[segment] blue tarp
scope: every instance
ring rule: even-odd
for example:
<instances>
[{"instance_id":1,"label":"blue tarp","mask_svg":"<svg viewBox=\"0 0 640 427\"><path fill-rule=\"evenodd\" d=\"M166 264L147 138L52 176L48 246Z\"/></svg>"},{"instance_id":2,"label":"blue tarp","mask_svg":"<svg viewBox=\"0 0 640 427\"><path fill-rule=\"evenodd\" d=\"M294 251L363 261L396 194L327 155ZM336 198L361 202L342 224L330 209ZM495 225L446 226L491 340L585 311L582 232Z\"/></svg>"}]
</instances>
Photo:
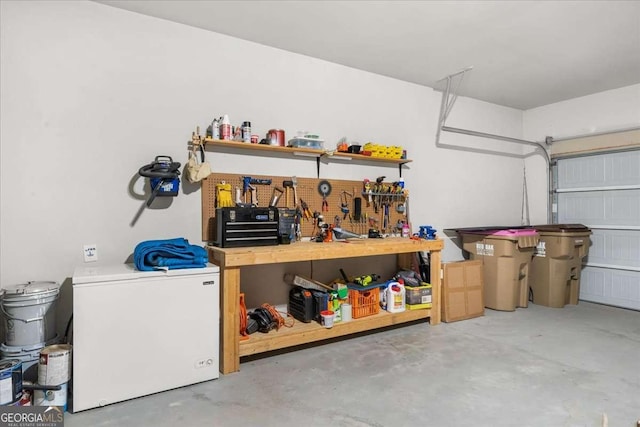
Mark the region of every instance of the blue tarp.
<instances>
[{"instance_id":1,"label":"blue tarp","mask_svg":"<svg viewBox=\"0 0 640 427\"><path fill-rule=\"evenodd\" d=\"M189 244L187 240L183 238L175 238L173 239L143 241L136 246L134 252L134 260L136 268L141 271L150 271L167 268L171 269L202 268L206 266L208 261L208 256L207 252L203 247Z\"/></svg>"}]
</instances>

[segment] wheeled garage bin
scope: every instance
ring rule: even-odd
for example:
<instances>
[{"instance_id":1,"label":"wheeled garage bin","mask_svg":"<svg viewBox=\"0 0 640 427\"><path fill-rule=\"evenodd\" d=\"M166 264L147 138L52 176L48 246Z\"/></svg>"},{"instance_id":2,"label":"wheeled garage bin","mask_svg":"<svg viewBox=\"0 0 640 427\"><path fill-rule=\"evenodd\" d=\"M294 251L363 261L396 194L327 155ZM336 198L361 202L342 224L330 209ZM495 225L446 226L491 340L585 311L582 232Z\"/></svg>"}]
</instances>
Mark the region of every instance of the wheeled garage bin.
<instances>
[{"instance_id":1,"label":"wheeled garage bin","mask_svg":"<svg viewBox=\"0 0 640 427\"><path fill-rule=\"evenodd\" d=\"M484 291L485 307L497 310L508 311L513 311L518 307L528 307L529 287L528 283L530 263L540 237L534 228L509 229L458 229L457 231L461 237L463 250L469 252L472 260L482 260L484 275Z\"/></svg>"},{"instance_id":2,"label":"wheeled garage bin","mask_svg":"<svg viewBox=\"0 0 640 427\"><path fill-rule=\"evenodd\" d=\"M531 266L531 275L530 284L533 296L533 303L549 307L560 308L567 304L578 305L582 259L587 256L589 251L591 230L582 224L550 224L534 226L540 237Z\"/></svg>"}]
</instances>

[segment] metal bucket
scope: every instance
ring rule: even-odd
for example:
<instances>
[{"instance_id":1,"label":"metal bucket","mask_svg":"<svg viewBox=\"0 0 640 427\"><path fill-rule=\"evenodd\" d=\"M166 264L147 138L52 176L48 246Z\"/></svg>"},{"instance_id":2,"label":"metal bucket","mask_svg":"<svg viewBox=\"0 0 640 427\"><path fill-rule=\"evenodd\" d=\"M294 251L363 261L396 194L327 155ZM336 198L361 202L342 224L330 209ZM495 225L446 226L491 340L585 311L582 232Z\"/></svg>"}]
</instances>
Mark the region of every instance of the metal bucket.
<instances>
[{"instance_id":1,"label":"metal bucket","mask_svg":"<svg viewBox=\"0 0 640 427\"><path fill-rule=\"evenodd\" d=\"M27 346L49 341L54 338L56 333L55 314L55 307L60 285L55 282L43 281L45 282L30 282L5 288L0 301L0 309L4 315L4 322L7 346Z\"/></svg>"}]
</instances>

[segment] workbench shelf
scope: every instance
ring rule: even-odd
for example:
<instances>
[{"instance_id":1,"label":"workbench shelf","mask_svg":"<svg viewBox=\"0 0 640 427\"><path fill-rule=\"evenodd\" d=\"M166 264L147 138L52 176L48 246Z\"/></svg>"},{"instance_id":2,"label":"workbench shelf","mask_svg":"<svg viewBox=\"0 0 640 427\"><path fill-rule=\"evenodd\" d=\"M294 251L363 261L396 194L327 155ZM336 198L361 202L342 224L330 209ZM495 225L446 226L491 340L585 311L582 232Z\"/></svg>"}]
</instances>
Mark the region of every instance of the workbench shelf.
<instances>
[{"instance_id":1,"label":"workbench shelf","mask_svg":"<svg viewBox=\"0 0 640 427\"><path fill-rule=\"evenodd\" d=\"M347 243L335 241L330 243L298 242L288 245L235 248L221 248L213 246L207 246L210 262L220 267L221 291L221 317L220 370L224 374L240 371L240 357L356 333L427 318L432 326L440 323L440 287L441 251L444 246L442 239L433 240L396 238L352 240ZM255 333L247 340L241 341L239 332L240 324L239 304L240 298L240 279L242 268L248 266L335 259L340 259L386 255L396 255L397 268L409 269L415 252L429 251L431 256L432 309L410 310L400 313L389 313L385 312L343 323L337 323L329 330L313 322L306 324L298 322L291 328L285 328L265 334Z\"/></svg>"},{"instance_id":2,"label":"workbench shelf","mask_svg":"<svg viewBox=\"0 0 640 427\"><path fill-rule=\"evenodd\" d=\"M383 311L375 315L354 319L348 322L342 322L334 323L333 327L328 329L316 322L304 323L296 320L292 328L282 327L278 330L273 330L268 333L254 333L246 340L240 342L240 356L243 357L284 348L333 338L418 320L431 318L431 309L421 309L419 310L409 310L399 313L391 313Z\"/></svg>"},{"instance_id":3,"label":"workbench shelf","mask_svg":"<svg viewBox=\"0 0 640 427\"><path fill-rule=\"evenodd\" d=\"M254 144L229 140L220 140L208 138L198 140L202 142L206 150L240 150L255 154L271 154L289 157L289 156L316 159L319 177L319 166L321 160L328 161L350 162L351 161L362 162L371 164L392 165L397 165L401 176L402 166L413 161L409 159L396 159L366 156L352 153L346 153L328 150L322 150L299 147L287 147L258 144ZM193 139L191 144L198 144L197 140Z\"/></svg>"}]
</instances>

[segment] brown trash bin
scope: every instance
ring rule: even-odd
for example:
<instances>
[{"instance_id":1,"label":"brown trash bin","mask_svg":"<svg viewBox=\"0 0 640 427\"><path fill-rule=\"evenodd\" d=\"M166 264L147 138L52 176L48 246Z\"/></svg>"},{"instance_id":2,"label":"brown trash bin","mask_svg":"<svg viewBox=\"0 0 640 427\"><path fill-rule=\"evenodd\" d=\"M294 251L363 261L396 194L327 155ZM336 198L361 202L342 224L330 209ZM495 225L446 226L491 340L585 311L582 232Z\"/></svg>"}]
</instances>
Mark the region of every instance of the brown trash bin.
<instances>
[{"instance_id":1,"label":"brown trash bin","mask_svg":"<svg viewBox=\"0 0 640 427\"><path fill-rule=\"evenodd\" d=\"M591 230L582 224L549 224L534 226L540 237L531 266L531 276L530 283L534 304L557 308L563 308L566 304L577 305L578 301L582 263L582 259L587 256L589 251Z\"/></svg>"},{"instance_id":2,"label":"brown trash bin","mask_svg":"<svg viewBox=\"0 0 640 427\"><path fill-rule=\"evenodd\" d=\"M484 275L484 291L485 307L497 310L508 311L513 311L518 307L528 307L529 287L528 282L530 263L540 237L534 228L521 228L519 229L457 229L462 239L463 249L470 253L471 260L482 260Z\"/></svg>"}]
</instances>

